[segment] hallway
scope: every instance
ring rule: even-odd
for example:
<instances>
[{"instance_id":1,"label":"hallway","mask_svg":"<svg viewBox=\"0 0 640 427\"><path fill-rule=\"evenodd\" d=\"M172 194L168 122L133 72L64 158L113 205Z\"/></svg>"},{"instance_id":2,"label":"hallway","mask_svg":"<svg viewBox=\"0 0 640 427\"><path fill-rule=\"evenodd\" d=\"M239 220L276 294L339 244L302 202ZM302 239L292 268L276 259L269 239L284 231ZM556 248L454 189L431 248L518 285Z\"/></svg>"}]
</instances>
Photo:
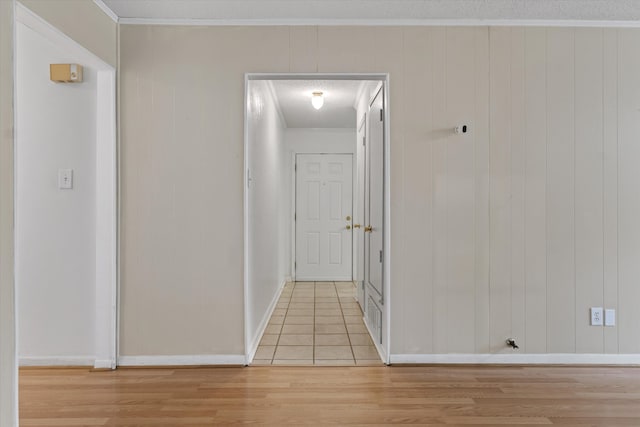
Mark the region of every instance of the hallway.
<instances>
[{"instance_id":1,"label":"hallway","mask_svg":"<svg viewBox=\"0 0 640 427\"><path fill-rule=\"evenodd\" d=\"M263 336L253 361L251 365L324 365L343 366L364 365L368 366L383 365L364 324L362 312L355 298L356 288L352 282L292 282L286 284Z\"/></svg>"}]
</instances>

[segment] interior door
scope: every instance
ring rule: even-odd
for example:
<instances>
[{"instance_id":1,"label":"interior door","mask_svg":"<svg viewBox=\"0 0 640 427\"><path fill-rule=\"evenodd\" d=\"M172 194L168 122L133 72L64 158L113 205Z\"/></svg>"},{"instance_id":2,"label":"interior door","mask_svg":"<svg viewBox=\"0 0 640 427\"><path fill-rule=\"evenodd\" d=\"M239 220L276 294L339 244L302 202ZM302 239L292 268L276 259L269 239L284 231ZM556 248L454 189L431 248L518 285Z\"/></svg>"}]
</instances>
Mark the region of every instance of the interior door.
<instances>
[{"instance_id":1,"label":"interior door","mask_svg":"<svg viewBox=\"0 0 640 427\"><path fill-rule=\"evenodd\" d=\"M365 286L365 319L378 342L382 341L382 315L384 302L383 281L383 265L384 251L383 232L384 216L384 189L383 185L384 169L384 92L382 86L371 102L368 115L365 161L365 261L365 270L364 274Z\"/></svg>"},{"instance_id":2,"label":"interior door","mask_svg":"<svg viewBox=\"0 0 640 427\"><path fill-rule=\"evenodd\" d=\"M365 209L364 205L365 201L365 180L366 146L366 112L358 128L357 137L357 157L356 161L357 165L357 192L356 211L354 217L354 255L356 258L354 265L354 279L357 289L356 295L358 303L363 311L365 307L364 276L365 261L364 248L364 221Z\"/></svg>"},{"instance_id":3,"label":"interior door","mask_svg":"<svg viewBox=\"0 0 640 427\"><path fill-rule=\"evenodd\" d=\"M352 281L352 181L352 154L297 154L296 159L296 250L295 273L297 281Z\"/></svg>"}]
</instances>

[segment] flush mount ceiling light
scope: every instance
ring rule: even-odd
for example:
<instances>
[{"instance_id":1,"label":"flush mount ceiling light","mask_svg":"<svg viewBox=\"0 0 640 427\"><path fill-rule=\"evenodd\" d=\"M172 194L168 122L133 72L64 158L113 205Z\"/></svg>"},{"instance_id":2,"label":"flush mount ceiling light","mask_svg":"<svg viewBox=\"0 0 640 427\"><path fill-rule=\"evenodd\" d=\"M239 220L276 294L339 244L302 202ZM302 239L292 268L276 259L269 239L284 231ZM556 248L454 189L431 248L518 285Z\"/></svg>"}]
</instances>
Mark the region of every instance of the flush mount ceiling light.
<instances>
[{"instance_id":1,"label":"flush mount ceiling light","mask_svg":"<svg viewBox=\"0 0 640 427\"><path fill-rule=\"evenodd\" d=\"M311 102L313 106L316 110L318 110L322 107L324 103L323 92L319 91L315 91L312 93L312 97Z\"/></svg>"}]
</instances>

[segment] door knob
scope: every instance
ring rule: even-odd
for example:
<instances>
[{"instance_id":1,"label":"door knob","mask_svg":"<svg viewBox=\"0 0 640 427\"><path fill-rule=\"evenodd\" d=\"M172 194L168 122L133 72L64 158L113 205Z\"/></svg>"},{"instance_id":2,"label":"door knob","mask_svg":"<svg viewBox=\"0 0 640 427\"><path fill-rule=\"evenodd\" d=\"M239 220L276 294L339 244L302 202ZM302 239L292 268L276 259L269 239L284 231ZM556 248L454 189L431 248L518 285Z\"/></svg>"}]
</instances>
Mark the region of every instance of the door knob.
<instances>
[{"instance_id":1,"label":"door knob","mask_svg":"<svg viewBox=\"0 0 640 427\"><path fill-rule=\"evenodd\" d=\"M350 225L346 225L346 229L349 230L351 229L351 226Z\"/></svg>"},{"instance_id":2,"label":"door knob","mask_svg":"<svg viewBox=\"0 0 640 427\"><path fill-rule=\"evenodd\" d=\"M368 225L370 226L365 226L364 231L367 232L372 232L373 229L372 226Z\"/></svg>"},{"instance_id":3,"label":"door knob","mask_svg":"<svg viewBox=\"0 0 640 427\"><path fill-rule=\"evenodd\" d=\"M346 216L346 220L349 221L351 220L351 216Z\"/></svg>"},{"instance_id":4,"label":"door knob","mask_svg":"<svg viewBox=\"0 0 640 427\"><path fill-rule=\"evenodd\" d=\"M359 224L354 224L353 227L354 229L358 228L357 229L361 228L361 225Z\"/></svg>"}]
</instances>

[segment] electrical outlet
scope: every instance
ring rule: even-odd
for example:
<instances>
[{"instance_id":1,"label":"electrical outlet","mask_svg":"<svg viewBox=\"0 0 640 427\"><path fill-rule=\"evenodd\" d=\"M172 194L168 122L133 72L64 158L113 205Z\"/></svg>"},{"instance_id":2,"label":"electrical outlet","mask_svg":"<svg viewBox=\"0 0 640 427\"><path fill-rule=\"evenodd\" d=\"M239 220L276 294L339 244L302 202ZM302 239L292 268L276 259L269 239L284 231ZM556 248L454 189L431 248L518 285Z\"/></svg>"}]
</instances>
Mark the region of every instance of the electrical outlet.
<instances>
[{"instance_id":1,"label":"electrical outlet","mask_svg":"<svg viewBox=\"0 0 640 427\"><path fill-rule=\"evenodd\" d=\"M604 325L607 326L615 326L616 322L616 310L614 309L606 309L604 313Z\"/></svg>"},{"instance_id":2,"label":"electrical outlet","mask_svg":"<svg viewBox=\"0 0 640 427\"><path fill-rule=\"evenodd\" d=\"M591 307L590 311L591 315L591 325L594 326L602 326L603 324L603 308L601 307Z\"/></svg>"},{"instance_id":3,"label":"electrical outlet","mask_svg":"<svg viewBox=\"0 0 640 427\"><path fill-rule=\"evenodd\" d=\"M73 189L73 169L59 169L58 174L58 185L59 189Z\"/></svg>"}]
</instances>

